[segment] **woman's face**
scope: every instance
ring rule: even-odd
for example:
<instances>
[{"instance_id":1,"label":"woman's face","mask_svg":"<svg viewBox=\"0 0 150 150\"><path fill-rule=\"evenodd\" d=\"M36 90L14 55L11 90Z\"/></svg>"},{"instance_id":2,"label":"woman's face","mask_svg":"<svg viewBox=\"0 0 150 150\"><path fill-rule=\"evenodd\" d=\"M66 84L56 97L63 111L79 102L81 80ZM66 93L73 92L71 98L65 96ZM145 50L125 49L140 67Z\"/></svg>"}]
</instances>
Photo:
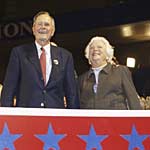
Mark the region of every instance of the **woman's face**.
<instances>
[{"instance_id":1,"label":"woman's face","mask_svg":"<svg viewBox=\"0 0 150 150\"><path fill-rule=\"evenodd\" d=\"M106 47L105 43L99 40L94 40L89 46L89 60L93 68L94 67L98 67L103 65L107 63Z\"/></svg>"}]
</instances>

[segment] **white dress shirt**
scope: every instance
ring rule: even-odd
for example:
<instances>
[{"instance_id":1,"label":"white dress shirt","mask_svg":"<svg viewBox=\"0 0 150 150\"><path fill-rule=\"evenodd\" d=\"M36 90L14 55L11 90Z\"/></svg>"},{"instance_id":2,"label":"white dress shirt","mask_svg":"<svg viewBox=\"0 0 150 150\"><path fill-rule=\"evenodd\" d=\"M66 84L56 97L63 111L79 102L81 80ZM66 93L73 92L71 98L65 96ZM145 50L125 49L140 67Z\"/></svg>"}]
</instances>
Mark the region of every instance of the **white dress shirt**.
<instances>
[{"instance_id":1,"label":"white dress shirt","mask_svg":"<svg viewBox=\"0 0 150 150\"><path fill-rule=\"evenodd\" d=\"M97 92L97 88L99 83L98 82L99 78L99 74L100 72L107 64L104 65L96 68L92 68L93 71L95 76L95 83L93 89L96 94Z\"/></svg>"}]
</instances>

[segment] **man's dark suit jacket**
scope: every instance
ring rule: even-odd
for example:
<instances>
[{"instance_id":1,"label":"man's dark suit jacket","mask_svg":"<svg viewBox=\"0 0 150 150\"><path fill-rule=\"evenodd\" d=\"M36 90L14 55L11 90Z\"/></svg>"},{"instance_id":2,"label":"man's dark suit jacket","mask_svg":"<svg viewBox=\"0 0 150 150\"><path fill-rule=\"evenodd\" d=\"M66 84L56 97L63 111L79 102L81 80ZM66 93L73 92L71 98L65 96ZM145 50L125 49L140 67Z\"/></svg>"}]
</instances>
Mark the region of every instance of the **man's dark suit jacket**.
<instances>
[{"instance_id":1,"label":"man's dark suit jacket","mask_svg":"<svg viewBox=\"0 0 150 150\"><path fill-rule=\"evenodd\" d=\"M93 91L93 86L94 82L93 77L95 78L94 74L92 70L90 70L79 77L80 99L80 108L93 109L119 109L142 109L140 104L139 99L132 81L131 75L127 67L119 65L120 66L116 66L109 64L107 66L103 68L99 74L99 78L97 91L96 95Z\"/></svg>"},{"instance_id":2,"label":"man's dark suit jacket","mask_svg":"<svg viewBox=\"0 0 150 150\"><path fill-rule=\"evenodd\" d=\"M74 69L73 59L71 53L64 49L59 47L51 46L51 52L52 68L49 80L46 86L44 86L44 82L41 69L37 51L36 47L34 43L30 44L15 47L12 51L5 78L3 85L3 88L1 98L1 105L9 107L13 105L13 99L15 95L17 101L16 106L21 107L41 107L41 104L44 104L44 107L51 108L64 108L64 95L67 100L67 108L77 108L78 106L77 91L75 78Z\"/></svg>"}]
</instances>

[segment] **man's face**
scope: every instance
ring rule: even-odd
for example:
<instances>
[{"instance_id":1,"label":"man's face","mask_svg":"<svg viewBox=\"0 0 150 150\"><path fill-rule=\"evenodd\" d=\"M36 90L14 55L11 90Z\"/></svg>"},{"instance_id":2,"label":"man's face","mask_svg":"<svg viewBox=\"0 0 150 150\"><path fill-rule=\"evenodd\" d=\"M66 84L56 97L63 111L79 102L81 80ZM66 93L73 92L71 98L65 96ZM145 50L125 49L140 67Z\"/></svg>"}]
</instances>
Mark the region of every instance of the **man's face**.
<instances>
[{"instance_id":1,"label":"man's face","mask_svg":"<svg viewBox=\"0 0 150 150\"><path fill-rule=\"evenodd\" d=\"M34 23L32 28L34 36L35 36L36 41L40 43L42 42L46 44L47 43L48 43L51 37L52 35L53 37L54 28L52 24L52 20L49 15L45 14L41 14L43 15L38 16Z\"/></svg>"},{"instance_id":2,"label":"man's face","mask_svg":"<svg viewBox=\"0 0 150 150\"><path fill-rule=\"evenodd\" d=\"M98 64L99 66L105 64L106 62L107 55L106 54L106 46L103 42L99 40L96 40L92 42L89 47L89 59L92 65L94 64Z\"/></svg>"}]
</instances>

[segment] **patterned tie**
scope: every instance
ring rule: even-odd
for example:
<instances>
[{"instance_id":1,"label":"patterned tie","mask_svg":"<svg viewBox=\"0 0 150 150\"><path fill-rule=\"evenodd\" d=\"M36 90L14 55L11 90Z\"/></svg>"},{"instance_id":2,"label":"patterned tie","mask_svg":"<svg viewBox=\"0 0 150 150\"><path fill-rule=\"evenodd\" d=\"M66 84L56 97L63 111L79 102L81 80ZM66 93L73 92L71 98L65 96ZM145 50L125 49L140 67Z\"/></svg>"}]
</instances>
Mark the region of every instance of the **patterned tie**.
<instances>
[{"instance_id":1,"label":"patterned tie","mask_svg":"<svg viewBox=\"0 0 150 150\"><path fill-rule=\"evenodd\" d=\"M43 77L45 85L46 85L46 55L45 50L42 46L41 48L42 52L40 57L40 61L42 72Z\"/></svg>"}]
</instances>

